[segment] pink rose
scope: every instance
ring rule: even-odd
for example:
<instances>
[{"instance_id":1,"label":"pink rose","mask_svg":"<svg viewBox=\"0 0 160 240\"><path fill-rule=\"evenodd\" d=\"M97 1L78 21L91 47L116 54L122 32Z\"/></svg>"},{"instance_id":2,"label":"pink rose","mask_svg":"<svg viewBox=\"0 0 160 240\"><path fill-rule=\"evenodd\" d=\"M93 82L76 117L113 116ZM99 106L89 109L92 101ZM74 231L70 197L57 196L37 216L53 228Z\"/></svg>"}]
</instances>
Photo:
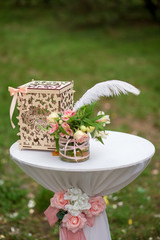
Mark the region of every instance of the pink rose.
<instances>
[{"instance_id":1,"label":"pink rose","mask_svg":"<svg viewBox=\"0 0 160 240\"><path fill-rule=\"evenodd\" d=\"M87 220L88 219L86 219L84 214L82 214L82 213L77 216L73 216L69 213L67 214L63 217L62 224L63 227L67 227L66 228L74 233L83 228L84 228L85 224L86 226Z\"/></svg>"},{"instance_id":2,"label":"pink rose","mask_svg":"<svg viewBox=\"0 0 160 240\"><path fill-rule=\"evenodd\" d=\"M77 111L73 111L69 109L65 111L64 112L62 118L63 121L68 121L70 117L74 116L76 112Z\"/></svg>"},{"instance_id":3,"label":"pink rose","mask_svg":"<svg viewBox=\"0 0 160 240\"><path fill-rule=\"evenodd\" d=\"M68 135L73 136L73 132L69 125L65 122L61 124L63 125L62 126Z\"/></svg>"},{"instance_id":4,"label":"pink rose","mask_svg":"<svg viewBox=\"0 0 160 240\"><path fill-rule=\"evenodd\" d=\"M87 140L89 139L89 138L88 134L87 134L80 130L79 130L77 131L76 131L74 135L74 139L75 139L77 143L82 143Z\"/></svg>"},{"instance_id":5,"label":"pink rose","mask_svg":"<svg viewBox=\"0 0 160 240\"><path fill-rule=\"evenodd\" d=\"M51 134L55 132L59 127L58 123L54 123L54 124L51 123L50 125L51 127L48 132L49 133Z\"/></svg>"},{"instance_id":6,"label":"pink rose","mask_svg":"<svg viewBox=\"0 0 160 240\"><path fill-rule=\"evenodd\" d=\"M104 197L98 196L96 197L91 197L89 201L90 205L91 203L91 207L90 209L85 211L85 213L87 216L88 217L97 216L101 214L106 208L106 204L103 198Z\"/></svg>"},{"instance_id":7,"label":"pink rose","mask_svg":"<svg viewBox=\"0 0 160 240\"><path fill-rule=\"evenodd\" d=\"M50 203L51 207L54 207L60 209L64 209L65 205L69 203L69 201L64 199L64 194L67 192L65 191L61 192L56 192L53 198L50 199Z\"/></svg>"}]
</instances>

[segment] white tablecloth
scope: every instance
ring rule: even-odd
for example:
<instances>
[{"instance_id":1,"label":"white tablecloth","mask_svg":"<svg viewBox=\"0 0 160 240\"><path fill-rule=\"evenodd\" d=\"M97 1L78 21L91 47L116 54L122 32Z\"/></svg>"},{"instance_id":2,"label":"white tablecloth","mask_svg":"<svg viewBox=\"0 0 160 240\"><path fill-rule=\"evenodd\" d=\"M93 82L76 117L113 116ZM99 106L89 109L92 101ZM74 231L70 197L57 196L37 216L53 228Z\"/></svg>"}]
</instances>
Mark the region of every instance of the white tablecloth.
<instances>
[{"instance_id":1,"label":"white tablecloth","mask_svg":"<svg viewBox=\"0 0 160 240\"><path fill-rule=\"evenodd\" d=\"M94 140L90 141L91 145L90 149L91 153L90 159L88 161L80 163L69 163L61 161L58 157L53 157L51 152L42 151L24 150L20 151L18 148L18 143L15 143L11 146L10 151L11 156L18 166L28 175L44 187L54 192L64 190L73 187L77 187L90 196L101 195L107 195L115 192L123 188L135 179L144 169L148 164L154 154L155 149L152 143L143 138L128 134L110 131L108 131L109 134L108 139L104 140L104 145ZM87 240L95 240L99 239L104 240L111 240L110 235L107 217L105 213L95 219L97 220L92 228L86 227L84 230Z\"/></svg>"}]
</instances>

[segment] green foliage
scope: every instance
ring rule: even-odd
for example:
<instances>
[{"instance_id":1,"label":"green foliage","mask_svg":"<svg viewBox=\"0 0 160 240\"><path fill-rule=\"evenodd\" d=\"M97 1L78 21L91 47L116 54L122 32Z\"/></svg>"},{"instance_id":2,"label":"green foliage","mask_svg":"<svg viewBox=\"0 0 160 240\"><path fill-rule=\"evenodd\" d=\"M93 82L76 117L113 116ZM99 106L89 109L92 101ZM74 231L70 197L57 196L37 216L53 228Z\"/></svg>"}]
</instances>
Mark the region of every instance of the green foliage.
<instances>
[{"instance_id":1,"label":"green foliage","mask_svg":"<svg viewBox=\"0 0 160 240\"><path fill-rule=\"evenodd\" d=\"M86 28L102 26L106 25L111 25L119 23L119 21L123 22L127 21L144 20L152 20L152 19L156 21L160 20L160 11L159 4L158 0L146 0L148 1L140 0L139 1L135 0L130 1L124 0L114 0L110 1L102 0L98 1L94 0L76 0L78 1L70 0L71 1L63 0L8 0L6 1L1 1L0 6L5 7L28 7L31 9L36 7L43 8L45 7L52 10L57 19L58 19L64 23L68 22L73 26L85 27ZM74 18L74 21L71 20Z\"/></svg>"},{"instance_id":2,"label":"green foliage","mask_svg":"<svg viewBox=\"0 0 160 240\"><path fill-rule=\"evenodd\" d=\"M52 198L54 194L52 194L54 193L40 186L38 186L38 187L35 200L36 204L35 208L36 208L37 211L41 213L45 211L49 205L50 203L50 198Z\"/></svg>"},{"instance_id":3,"label":"green foliage","mask_svg":"<svg viewBox=\"0 0 160 240\"><path fill-rule=\"evenodd\" d=\"M56 145L56 148L59 153L59 134L56 138L56 136L54 137Z\"/></svg>"},{"instance_id":4,"label":"green foliage","mask_svg":"<svg viewBox=\"0 0 160 240\"><path fill-rule=\"evenodd\" d=\"M64 216L67 212L62 209L61 208L57 214L56 214L59 221L60 222L63 218Z\"/></svg>"},{"instance_id":5,"label":"green foliage","mask_svg":"<svg viewBox=\"0 0 160 240\"><path fill-rule=\"evenodd\" d=\"M83 120L84 118L88 118L94 113L93 109L94 111L95 103L93 103L89 105L85 105L78 109L76 113L76 117Z\"/></svg>"},{"instance_id":6,"label":"green foliage","mask_svg":"<svg viewBox=\"0 0 160 240\"><path fill-rule=\"evenodd\" d=\"M104 130L103 123L99 123L95 121L99 119L105 115L96 116L95 118L91 118L91 116L94 112L95 103L91 103L93 104L83 106L77 110L76 114L67 121L70 125L71 123L72 128L76 129L76 130L80 128L80 126L84 125L86 127L92 126L96 128L97 131L102 130ZM76 122L76 127L74 127L74 122Z\"/></svg>"},{"instance_id":7,"label":"green foliage","mask_svg":"<svg viewBox=\"0 0 160 240\"><path fill-rule=\"evenodd\" d=\"M7 217L7 213L12 213L16 211L18 209L23 205L25 206L27 202L26 201L26 196L28 192L27 190L21 189L20 188L20 184L16 181L13 182L5 181L4 184L0 185L0 205L1 213L5 214ZM26 210L24 206L23 212L22 210L21 215L25 214Z\"/></svg>"},{"instance_id":8,"label":"green foliage","mask_svg":"<svg viewBox=\"0 0 160 240\"><path fill-rule=\"evenodd\" d=\"M103 144L104 144L102 138L100 137L96 137L98 141L99 141Z\"/></svg>"}]
</instances>

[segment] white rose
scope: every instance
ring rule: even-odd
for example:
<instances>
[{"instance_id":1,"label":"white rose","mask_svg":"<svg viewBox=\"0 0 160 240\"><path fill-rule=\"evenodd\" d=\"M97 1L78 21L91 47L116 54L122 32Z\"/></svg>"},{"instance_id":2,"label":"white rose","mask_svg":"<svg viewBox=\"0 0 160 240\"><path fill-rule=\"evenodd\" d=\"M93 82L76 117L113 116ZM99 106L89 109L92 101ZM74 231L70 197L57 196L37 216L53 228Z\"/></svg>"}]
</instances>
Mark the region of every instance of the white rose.
<instances>
[{"instance_id":1,"label":"white rose","mask_svg":"<svg viewBox=\"0 0 160 240\"><path fill-rule=\"evenodd\" d=\"M64 195L64 199L67 200L75 201L80 197L82 193L80 189L76 188L70 188L72 189L68 189L68 190Z\"/></svg>"},{"instance_id":2,"label":"white rose","mask_svg":"<svg viewBox=\"0 0 160 240\"><path fill-rule=\"evenodd\" d=\"M80 201L82 200L78 201L79 205L79 209L82 211L83 210L87 210L91 208L90 202L89 204L88 201Z\"/></svg>"},{"instance_id":3,"label":"white rose","mask_svg":"<svg viewBox=\"0 0 160 240\"><path fill-rule=\"evenodd\" d=\"M72 195L81 195L82 193L82 191L78 188L72 188L68 190L68 193Z\"/></svg>"},{"instance_id":4,"label":"white rose","mask_svg":"<svg viewBox=\"0 0 160 240\"><path fill-rule=\"evenodd\" d=\"M78 203L79 202L75 202L72 206L72 204L69 204L65 205L65 210L66 210L73 216L78 216L80 213L81 212L80 207Z\"/></svg>"},{"instance_id":5,"label":"white rose","mask_svg":"<svg viewBox=\"0 0 160 240\"><path fill-rule=\"evenodd\" d=\"M86 193L82 193L82 191L80 189L76 188L70 188L72 189L68 189L68 191L64 194L64 198L65 200L69 200L71 202L65 206L65 210L66 210L73 216L78 216L83 210L87 210L91 208L91 206L89 202L89 198Z\"/></svg>"},{"instance_id":6,"label":"white rose","mask_svg":"<svg viewBox=\"0 0 160 240\"><path fill-rule=\"evenodd\" d=\"M68 212L73 216L78 216L81 212L81 211L73 209Z\"/></svg>"}]
</instances>

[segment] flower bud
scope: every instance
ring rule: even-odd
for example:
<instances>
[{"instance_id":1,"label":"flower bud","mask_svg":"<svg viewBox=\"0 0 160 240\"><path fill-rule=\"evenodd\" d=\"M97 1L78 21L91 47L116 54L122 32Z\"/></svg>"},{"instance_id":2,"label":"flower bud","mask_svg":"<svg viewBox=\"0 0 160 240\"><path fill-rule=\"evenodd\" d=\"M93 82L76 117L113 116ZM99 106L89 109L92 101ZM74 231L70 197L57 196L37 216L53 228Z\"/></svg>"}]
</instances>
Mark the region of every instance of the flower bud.
<instances>
[{"instance_id":1,"label":"flower bud","mask_svg":"<svg viewBox=\"0 0 160 240\"><path fill-rule=\"evenodd\" d=\"M90 133L94 131L95 127L91 126L87 127L87 132L88 132Z\"/></svg>"},{"instance_id":2,"label":"flower bud","mask_svg":"<svg viewBox=\"0 0 160 240\"><path fill-rule=\"evenodd\" d=\"M87 131L87 127L86 127L83 125L80 127L81 131L86 132Z\"/></svg>"}]
</instances>

